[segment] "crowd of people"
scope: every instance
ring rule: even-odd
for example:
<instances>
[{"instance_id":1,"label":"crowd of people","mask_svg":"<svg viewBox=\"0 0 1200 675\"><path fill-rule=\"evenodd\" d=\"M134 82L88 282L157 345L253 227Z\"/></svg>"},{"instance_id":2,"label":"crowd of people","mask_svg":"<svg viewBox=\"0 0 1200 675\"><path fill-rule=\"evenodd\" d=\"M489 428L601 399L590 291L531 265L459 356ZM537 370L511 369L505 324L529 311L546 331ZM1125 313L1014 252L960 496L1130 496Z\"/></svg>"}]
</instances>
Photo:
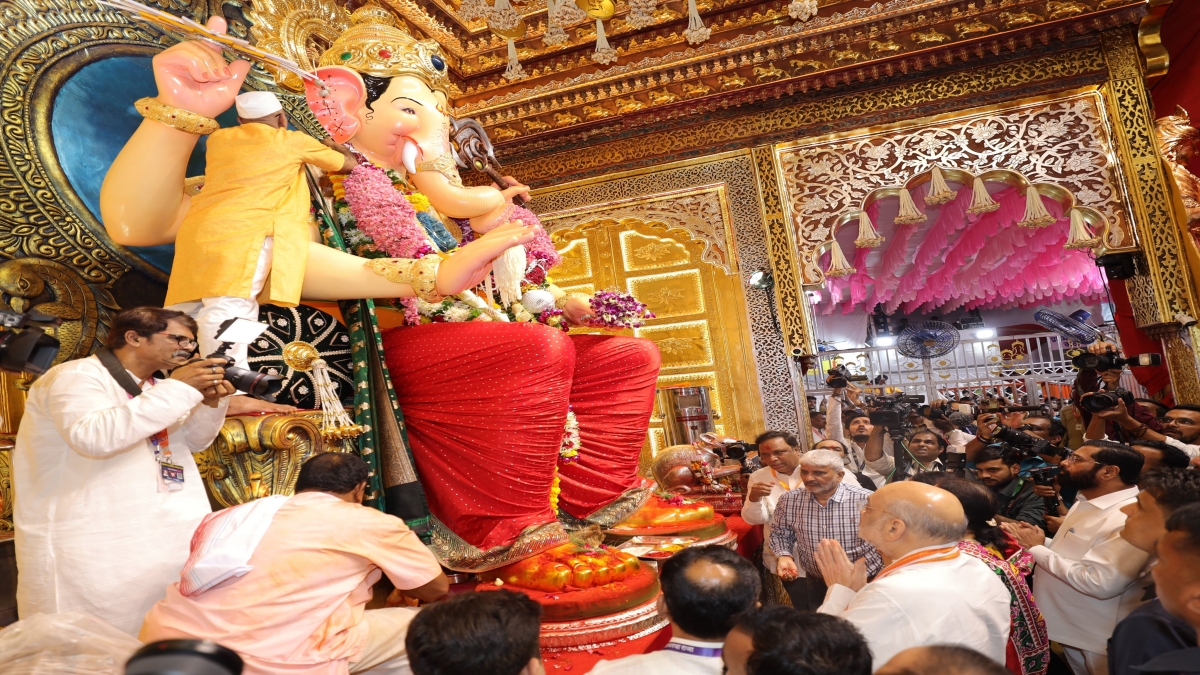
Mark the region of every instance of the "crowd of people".
<instances>
[{"instance_id":1,"label":"crowd of people","mask_svg":"<svg viewBox=\"0 0 1200 675\"><path fill-rule=\"evenodd\" d=\"M1108 408L1080 405L1084 397L1113 386L1121 373L1082 371L1073 401L1036 411L1015 411L965 397L898 409L896 400L867 399L853 385L837 389L811 417L826 423L804 442L788 431L768 431L756 438L760 468L747 476L743 519L764 528L762 568L726 547L688 547L660 565L659 615L669 622L670 639L661 650L598 662L592 673L987 675L1200 673L1200 407L1121 398ZM301 465L294 497L270 496L210 514L193 454L213 442L233 393L217 360L192 360L197 324L179 311L143 308L119 313L102 353L54 368L32 387L16 448L18 599L21 616L82 610L146 641L209 639L237 652L248 675L374 673L540 675L547 671L539 650L540 605L526 593L497 588L448 596L450 582L429 548L398 519L361 505L371 469L354 454L320 453ZM382 607L366 609L385 575L392 589Z\"/></svg>"}]
</instances>

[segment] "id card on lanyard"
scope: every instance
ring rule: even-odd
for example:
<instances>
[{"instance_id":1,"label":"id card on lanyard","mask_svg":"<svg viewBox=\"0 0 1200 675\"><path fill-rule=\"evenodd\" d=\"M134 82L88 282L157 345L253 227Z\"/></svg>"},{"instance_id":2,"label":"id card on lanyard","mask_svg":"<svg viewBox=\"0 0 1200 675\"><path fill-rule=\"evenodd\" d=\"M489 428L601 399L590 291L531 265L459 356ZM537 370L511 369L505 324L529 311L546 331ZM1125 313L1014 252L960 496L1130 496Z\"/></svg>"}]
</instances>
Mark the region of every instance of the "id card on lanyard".
<instances>
[{"instance_id":1,"label":"id card on lanyard","mask_svg":"<svg viewBox=\"0 0 1200 675\"><path fill-rule=\"evenodd\" d=\"M166 428L152 435L148 440L158 467L158 492L177 492L182 490L184 486L184 471L183 466L172 462L172 455L169 442L169 434ZM153 386L154 381L151 377L150 381Z\"/></svg>"}]
</instances>

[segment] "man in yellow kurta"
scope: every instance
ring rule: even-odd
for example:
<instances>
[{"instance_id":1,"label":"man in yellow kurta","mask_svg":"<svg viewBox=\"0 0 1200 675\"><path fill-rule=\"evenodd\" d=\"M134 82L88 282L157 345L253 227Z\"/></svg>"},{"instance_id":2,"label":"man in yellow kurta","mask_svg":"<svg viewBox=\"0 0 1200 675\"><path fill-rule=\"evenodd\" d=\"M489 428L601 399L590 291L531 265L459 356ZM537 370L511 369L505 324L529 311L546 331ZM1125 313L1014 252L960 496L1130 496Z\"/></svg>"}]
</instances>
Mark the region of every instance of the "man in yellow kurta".
<instances>
[{"instance_id":1,"label":"man in yellow kurta","mask_svg":"<svg viewBox=\"0 0 1200 675\"><path fill-rule=\"evenodd\" d=\"M207 163L203 189L193 199L176 238L174 261L165 303L196 317L201 354L209 354L219 346L215 334L224 320L242 318L258 321L258 300L283 306L294 306L299 303L310 241L310 199L303 166L310 163L327 171L350 171L357 163L346 149L331 142L327 145L303 133L287 130L287 118L276 96L268 92L251 92L238 95L236 102L240 126L216 131L207 139ZM237 345L229 352L240 367L247 367L247 345Z\"/></svg>"}]
</instances>

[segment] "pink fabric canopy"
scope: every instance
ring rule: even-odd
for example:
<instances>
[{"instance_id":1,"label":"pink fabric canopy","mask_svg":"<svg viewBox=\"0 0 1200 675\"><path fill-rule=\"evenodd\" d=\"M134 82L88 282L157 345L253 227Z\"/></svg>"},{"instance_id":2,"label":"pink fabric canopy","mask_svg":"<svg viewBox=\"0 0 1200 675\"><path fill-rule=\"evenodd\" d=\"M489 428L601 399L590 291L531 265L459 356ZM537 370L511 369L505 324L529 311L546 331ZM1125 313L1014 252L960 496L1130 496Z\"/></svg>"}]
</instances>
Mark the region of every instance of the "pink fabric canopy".
<instances>
[{"instance_id":1,"label":"pink fabric canopy","mask_svg":"<svg viewBox=\"0 0 1200 675\"><path fill-rule=\"evenodd\" d=\"M970 185L959 187L957 199L939 207L924 204L925 186L913 191L914 202L928 215L926 222L913 225L894 224L899 199L892 197L874 202L867 212L886 241L877 249L855 249L856 226L850 223L839 230L836 238L857 271L844 279L828 279L826 286L832 300L819 310L828 315L839 309L845 314L871 310L880 303L888 313L914 314L976 309L1006 309L1073 301L1098 302L1104 295L1103 277L1088 251L1064 250L1070 223L1059 202L1043 196L1042 202L1056 222L1036 231L1016 225L1024 217L1026 198L1019 190L1007 186L991 195L1001 208L976 216L966 213L972 197ZM822 270L828 268L828 254L821 259Z\"/></svg>"}]
</instances>

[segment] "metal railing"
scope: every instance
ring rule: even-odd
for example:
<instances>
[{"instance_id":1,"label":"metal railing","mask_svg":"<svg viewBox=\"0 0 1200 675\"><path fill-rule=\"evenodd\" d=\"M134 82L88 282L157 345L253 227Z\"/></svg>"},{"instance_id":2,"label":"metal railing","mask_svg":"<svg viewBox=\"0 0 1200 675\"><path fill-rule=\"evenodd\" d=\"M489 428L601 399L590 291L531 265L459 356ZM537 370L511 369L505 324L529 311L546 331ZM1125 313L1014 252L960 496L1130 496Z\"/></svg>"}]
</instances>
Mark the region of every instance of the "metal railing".
<instances>
[{"instance_id":1,"label":"metal railing","mask_svg":"<svg viewBox=\"0 0 1200 675\"><path fill-rule=\"evenodd\" d=\"M854 382L860 388L897 393L924 395L927 401L943 398L956 398L966 393L1004 397L1016 403L1038 404L1042 402L1047 385L1071 385L1077 374L1071 363L1071 356L1084 347L1051 332L981 339L965 339L953 350L946 355L926 360L904 356L893 347L874 347L820 352L812 370L802 375L806 393L814 395L830 394L832 390L826 383L829 370L840 363L851 375L865 377L866 381ZM1127 371L1122 383L1141 397L1144 391Z\"/></svg>"}]
</instances>

